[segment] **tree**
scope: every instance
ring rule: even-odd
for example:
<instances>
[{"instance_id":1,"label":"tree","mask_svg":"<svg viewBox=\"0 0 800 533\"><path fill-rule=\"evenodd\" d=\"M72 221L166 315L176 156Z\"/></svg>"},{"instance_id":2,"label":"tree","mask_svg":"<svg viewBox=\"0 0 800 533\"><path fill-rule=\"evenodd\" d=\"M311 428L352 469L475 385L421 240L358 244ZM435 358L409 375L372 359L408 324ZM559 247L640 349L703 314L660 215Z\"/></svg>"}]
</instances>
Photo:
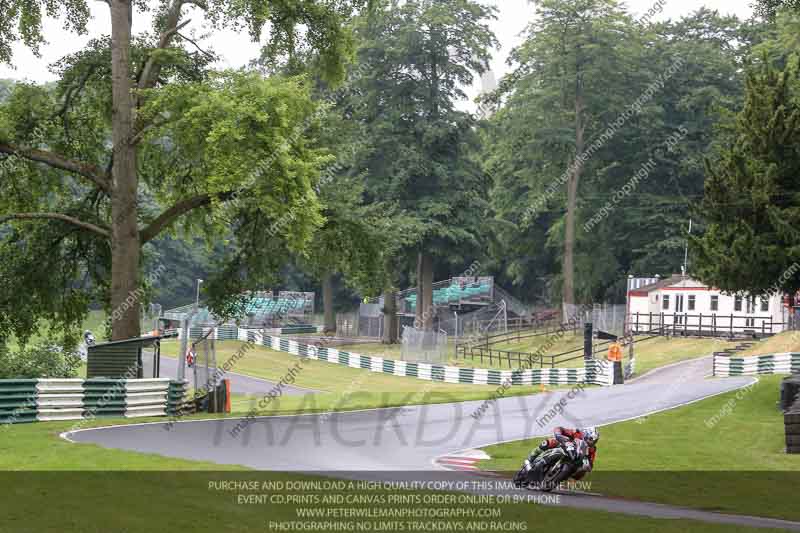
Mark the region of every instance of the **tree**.
<instances>
[{"instance_id":1,"label":"tree","mask_svg":"<svg viewBox=\"0 0 800 533\"><path fill-rule=\"evenodd\" d=\"M703 159L720 142L713 131L741 105L741 67L753 46L763 41L763 24L744 22L703 8L681 19L648 25L637 24L619 7L611 16L595 19L585 41L603 44L602 48L585 46L598 56L586 55L583 72L584 160L576 165L575 93L572 55L563 65L557 38L573 26L560 26L548 18L552 27L535 32L515 53L526 58L490 99L498 104L496 113L482 125L484 167L493 180L491 199L495 215L491 253L497 280L514 284L533 301L550 304L558 298L560 279L564 279L565 238L570 204L565 185L579 165L580 173L575 208L574 291L577 301L618 301L625 297L625 274L671 274L682 266L688 217L703 193ZM568 34L566 46L581 41Z\"/></svg>"},{"instance_id":2,"label":"tree","mask_svg":"<svg viewBox=\"0 0 800 533\"><path fill-rule=\"evenodd\" d=\"M705 193L701 211L707 225L705 233L692 239L693 250L696 255L695 274L704 282L730 292L746 291L752 294L768 294L778 290L793 293L800 287L800 230L800 185L797 179L800 168L800 106L798 102L798 61L793 61L783 70L777 70L765 59L747 75L744 107L737 117L733 140L716 161L707 161Z\"/></svg>"},{"instance_id":3,"label":"tree","mask_svg":"<svg viewBox=\"0 0 800 533\"><path fill-rule=\"evenodd\" d=\"M361 76L357 83L355 116L365 124L369 142L360 163L367 176L366 199L372 203L383 203L407 217L405 227L414 232L412 244L394 249L409 262L420 265L416 279L418 290L418 326L430 331L433 323L432 290L434 260L457 261L479 249L478 232L479 222L488 207L485 196L487 182L478 165L466 155L477 140L471 116L455 109L455 102L465 97L462 87L472 84L474 74L486 70L490 48L497 43L487 24L494 11L472 0L386 0L377 4L374 11L360 21L359 34L363 42L358 53ZM397 274L388 274L387 280L397 280Z\"/></svg>"},{"instance_id":4,"label":"tree","mask_svg":"<svg viewBox=\"0 0 800 533\"><path fill-rule=\"evenodd\" d=\"M800 11L800 0L758 0L754 3L755 13L758 15L767 18L773 18L781 9L792 10L796 10Z\"/></svg>"},{"instance_id":5,"label":"tree","mask_svg":"<svg viewBox=\"0 0 800 533\"><path fill-rule=\"evenodd\" d=\"M155 39L130 35L135 3L128 0L110 0L111 37L62 62L61 79L57 92L30 86L17 87L0 111L0 154L5 154L0 221L19 221L7 243L32 250L33 221L46 226L48 234L37 237L62 249L73 241L79 250L91 246L109 262L91 266L96 277L107 284L109 306L120 313L112 325L112 339L138 336L141 248L180 220L188 230L201 230L208 239L232 226L243 239L238 250L220 271L229 278L211 286L226 292L241 288L244 276L256 283L270 272L268 261L246 248L262 241L255 233L306 197L326 157L308 145L306 131L295 132L295 124L313 126L315 107L303 78L274 77L266 80L250 73L212 73L207 66L215 58L181 32L188 22L185 11L204 18L214 27L246 27L252 38L257 40L266 24L272 30L267 48L271 57L279 58L304 45L317 55L325 77L333 81L341 78L352 41L343 22L361 1L338 0L324 4L302 0L255 2L173 0L161 3L155 17ZM44 39L41 29L42 13L65 16L68 27L80 33L85 31L89 13L86 0L57 3L45 0L8 5L0 29L0 60L9 61L12 41L20 40L35 50ZM307 216L280 233L289 248L302 248L321 221L316 200L306 204ZM43 294L32 314L50 314L75 322L79 294L50 301ZM160 213L144 212L139 203L146 194L163 206ZM71 258L50 252L64 262ZM44 293L35 284L25 288ZM50 296L59 288L49 283ZM24 336L25 328L13 327Z\"/></svg>"},{"instance_id":6,"label":"tree","mask_svg":"<svg viewBox=\"0 0 800 533\"><path fill-rule=\"evenodd\" d=\"M543 0L537 3L537 19L529 26L526 41L512 52L512 59L520 65L500 86L506 112L501 112L495 120L508 122L501 127L511 130L511 138L496 140L502 147L498 157L510 157L512 168L502 168L503 162L495 160L499 166L493 173L500 180L519 175L526 177L528 190L525 209L514 217L524 225L534 224L543 216L550 238L562 241L562 302L567 305L575 304L575 273L576 227L579 204L579 189L583 175L600 167L594 159L597 149L591 146L608 124L617 118L613 112L632 100L630 87L638 84L635 66L637 38L632 29L631 19L615 0ZM548 204L561 197L562 188L566 188L566 216L562 219L548 215ZM501 206L500 212L509 210ZM520 164L526 158L530 162Z\"/></svg>"},{"instance_id":7,"label":"tree","mask_svg":"<svg viewBox=\"0 0 800 533\"><path fill-rule=\"evenodd\" d=\"M366 296L378 294L382 288L381 280L382 266L380 262L380 237L376 232L374 219L379 215L362 203L363 187L362 177L341 175L321 189L321 199L325 221L316 233L309 247L307 263L317 279L321 281L323 294L324 328L326 333L336 333L336 327L333 297L333 276L342 274L347 284Z\"/></svg>"}]
</instances>

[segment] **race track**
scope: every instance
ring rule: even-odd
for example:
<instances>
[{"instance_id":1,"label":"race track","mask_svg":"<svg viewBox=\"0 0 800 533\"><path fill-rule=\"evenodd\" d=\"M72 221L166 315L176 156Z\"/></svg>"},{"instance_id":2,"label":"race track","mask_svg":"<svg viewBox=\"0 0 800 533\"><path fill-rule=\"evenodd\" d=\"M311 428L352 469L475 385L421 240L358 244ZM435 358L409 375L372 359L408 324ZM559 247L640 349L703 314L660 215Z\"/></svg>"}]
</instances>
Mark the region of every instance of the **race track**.
<instances>
[{"instance_id":1,"label":"race track","mask_svg":"<svg viewBox=\"0 0 800 533\"><path fill-rule=\"evenodd\" d=\"M566 391L500 399L489 405L482 416L474 416L484 402L478 401L369 410L329 414L265 417L257 418L234 436L241 419L223 419L178 422L170 431L165 431L163 422L82 430L64 435L70 441L93 443L108 447L225 464L236 464L263 470L318 472L360 472L366 477L391 476L392 472L431 472L441 468L435 459L456 451L549 434L554 426L602 425L635 418L741 388L753 382L753 378L704 379L711 367L707 358L653 372L632 383L621 386L585 389L570 397ZM566 496L560 504L661 517L687 517L710 521L800 529L800 524L748 517L725 519L725 515L667 506L583 496ZM541 418L564 397L567 401L564 411L543 423Z\"/></svg>"}]
</instances>

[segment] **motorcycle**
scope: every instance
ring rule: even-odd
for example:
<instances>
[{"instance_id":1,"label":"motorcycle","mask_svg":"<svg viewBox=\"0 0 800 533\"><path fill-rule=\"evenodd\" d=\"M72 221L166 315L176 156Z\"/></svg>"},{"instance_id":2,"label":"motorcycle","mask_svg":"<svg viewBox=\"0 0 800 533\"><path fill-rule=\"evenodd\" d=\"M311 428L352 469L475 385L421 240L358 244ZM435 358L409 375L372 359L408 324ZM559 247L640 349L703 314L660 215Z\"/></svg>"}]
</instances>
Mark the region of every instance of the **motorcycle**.
<instances>
[{"instance_id":1,"label":"motorcycle","mask_svg":"<svg viewBox=\"0 0 800 533\"><path fill-rule=\"evenodd\" d=\"M584 465L584 461L588 461L588 446L584 440L578 439L560 443L558 447L547 450L538 456L532 464L529 458L525 460L521 468L513 478L513 482L516 487L535 488L545 492L550 492L573 475Z\"/></svg>"}]
</instances>

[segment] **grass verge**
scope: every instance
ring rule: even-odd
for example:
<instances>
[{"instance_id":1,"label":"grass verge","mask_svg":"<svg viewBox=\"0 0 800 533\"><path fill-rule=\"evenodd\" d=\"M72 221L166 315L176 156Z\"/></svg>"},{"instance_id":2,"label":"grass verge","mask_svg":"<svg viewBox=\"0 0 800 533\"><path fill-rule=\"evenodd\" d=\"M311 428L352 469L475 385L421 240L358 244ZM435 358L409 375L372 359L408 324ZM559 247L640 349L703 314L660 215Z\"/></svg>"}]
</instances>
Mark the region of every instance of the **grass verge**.
<instances>
[{"instance_id":1,"label":"grass verge","mask_svg":"<svg viewBox=\"0 0 800 533\"><path fill-rule=\"evenodd\" d=\"M87 533L173 531L190 531L202 533L300 531L314 533L374 531L558 531L569 523L569 529L597 532L625 532L658 531L668 533L704 532L719 533L730 531L730 526L709 524L684 520L663 520L532 504L495 503L478 501L476 496L462 493L398 490L383 487L365 488L346 486L330 491L322 490L224 489L234 483L254 483L258 487L332 481L279 473L147 473L137 472L121 474L49 473L24 475L4 474L6 485L14 487L4 501L11 503L5 510L0 530L17 533L76 532ZM491 514L491 518L462 516L469 510ZM290 503L269 501L272 497L298 498ZM388 512L413 518L386 518L379 513ZM430 513L433 518L417 518L415 513ZM344 516L343 512L356 513L357 518ZM758 529L736 528L744 533ZM320 518L307 517L311 512Z\"/></svg>"},{"instance_id":2,"label":"grass verge","mask_svg":"<svg viewBox=\"0 0 800 533\"><path fill-rule=\"evenodd\" d=\"M591 491L607 495L734 513L800 520L800 509L797 505L796 491L800 483L800 456L784 454L783 418L776 405L781 376L764 376L755 386L633 421L615 424L603 428L595 471L586 480L592 482ZM481 463L482 469L516 471L527 453L541 441L536 439L496 445L484 449L493 459Z\"/></svg>"}]
</instances>

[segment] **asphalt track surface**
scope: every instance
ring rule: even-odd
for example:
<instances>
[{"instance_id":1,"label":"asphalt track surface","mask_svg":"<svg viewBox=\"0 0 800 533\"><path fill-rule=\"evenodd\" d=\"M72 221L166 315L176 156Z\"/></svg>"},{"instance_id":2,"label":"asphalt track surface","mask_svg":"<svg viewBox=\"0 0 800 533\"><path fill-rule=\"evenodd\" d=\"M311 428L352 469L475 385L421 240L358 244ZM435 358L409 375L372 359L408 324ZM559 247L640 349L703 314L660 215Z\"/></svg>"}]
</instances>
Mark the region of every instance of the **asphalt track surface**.
<instances>
[{"instance_id":1,"label":"asphalt track surface","mask_svg":"<svg viewBox=\"0 0 800 533\"><path fill-rule=\"evenodd\" d=\"M435 473L440 468L435 459L457 451L550 434L554 426L603 425L644 416L747 386L756 380L747 376L706 380L711 368L709 357L651 372L624 386L593 388L580 391L559 391L529 396L502 398L490 404L482 416L473 416L484 402L478 401L355 411L342 413L265 417L253 419L238 435L231 434L242 419L179 421L167 432L162 422L81 430L64 435L67 440L97 444L106 447L223 464L237 464L260 470L308 472L363 477L369 479L393 479L406 473ZM600 496L566 494L561 496L559 505L665 518L684 518L720 523L800 530L800 523L716 513L664 505L607 498ZM564 398L566 406L559 415L556 405ZM544 423L542 418L548 411L555 415Z\"/></svg>"}]
</instances>

